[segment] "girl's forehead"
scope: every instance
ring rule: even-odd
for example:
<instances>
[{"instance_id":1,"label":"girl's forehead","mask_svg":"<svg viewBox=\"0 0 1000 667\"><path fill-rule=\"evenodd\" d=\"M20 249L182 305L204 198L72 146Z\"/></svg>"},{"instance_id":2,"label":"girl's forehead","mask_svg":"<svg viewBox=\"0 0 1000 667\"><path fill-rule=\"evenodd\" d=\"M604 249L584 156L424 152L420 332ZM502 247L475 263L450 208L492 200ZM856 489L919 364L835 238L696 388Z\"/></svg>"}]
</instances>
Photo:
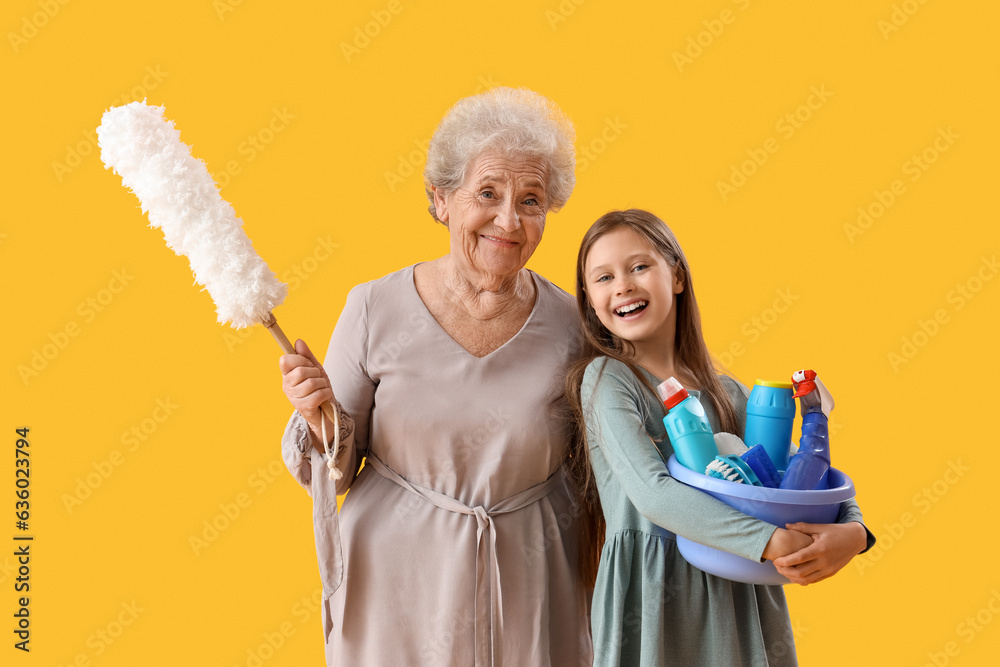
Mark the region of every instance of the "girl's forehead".
<instances>
[{"instance_id":1,"label":"girl's forehead","mask_svg":"<svg viewBox=\"0 0 1000 667\"><path fill-rule=\"evenodd\" d=\"M596 260L604 261L610 259L620 258L621 256L642 253L647 253L655 257L661 256L651 241L630 227L621 226L613 229L600 236L592 243L585 259L585 264L589 265Z\"/></svg>"}]
</instances>

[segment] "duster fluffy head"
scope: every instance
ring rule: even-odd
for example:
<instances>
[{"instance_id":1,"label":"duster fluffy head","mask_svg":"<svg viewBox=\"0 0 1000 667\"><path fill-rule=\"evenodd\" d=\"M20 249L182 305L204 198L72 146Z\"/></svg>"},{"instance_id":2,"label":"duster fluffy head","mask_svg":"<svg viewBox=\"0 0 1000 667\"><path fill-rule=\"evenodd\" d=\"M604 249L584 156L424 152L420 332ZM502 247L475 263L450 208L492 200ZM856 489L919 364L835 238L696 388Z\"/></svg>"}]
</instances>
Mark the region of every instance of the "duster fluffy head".
<instances>
[{"instance_id":1,"label":"duster fluffy head","mask_svg":"<svg viewBox=\"0 0 1000 667\"><path fill-rule=\"evenodd\" d=\"M255 251L231 205L222 198L204 163L191 155L191 148L182 142L173 122L164 118L164 109L137 101L107 110L97 131L103 163L122 177L123 184L139 198L143 212L148 212L150 226L161 228L169 248L188 258L197 283L207 288L215 302L220 323L231 322L236 329L266 320L271 310L282 303L287 293L287 285L279 281Z\"/></svg>"}]
</instances>

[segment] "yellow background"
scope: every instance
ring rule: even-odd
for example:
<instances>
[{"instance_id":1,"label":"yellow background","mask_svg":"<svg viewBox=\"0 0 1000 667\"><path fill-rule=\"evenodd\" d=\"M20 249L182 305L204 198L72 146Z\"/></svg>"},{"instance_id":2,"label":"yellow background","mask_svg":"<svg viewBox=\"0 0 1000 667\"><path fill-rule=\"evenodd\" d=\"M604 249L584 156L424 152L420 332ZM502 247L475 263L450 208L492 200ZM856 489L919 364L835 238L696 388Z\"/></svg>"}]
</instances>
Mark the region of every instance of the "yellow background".
<instances>
[{"instance_id":1,"label":"yellow background","mask_svg":"<svg viewBox=\"0 0 1000 667\"><path fill-rule=\"evenodd\" d=\"M447 236L425 212L422 145L453 101L492 85L527 86L554 99L576 123L580 156L577 190L564 210L553 216L530 266L570 291L575 252L586 227L607 209L634 206L652 209L676 230L693 267L709 345L744 383L815 367L837 396L833 458L854 479L867 522L881 539L877 549L819 586L787 588L801 664L992 664L1000 646L1000 580L996 570L996 332L1000 284L993 266L1000 241L996 215L998 8L991 3L929 1L612 3L605 0L499 3L376 1L346 3L185 0L168 3L8 0L3 11L4 146L0 262L6 297L2 397L6 462L0 478L0 632L4 665L252 665L264 646L265 666L322 664L322 647L309 499L280 465L278 441L289 411L277 370L278 347L260 327L243 338L216 324L211 297L194 286L187 262L167 250L117 176L104 170L92 134L107 106L136 98L160 105L220 181L263 259L294 288L277 315L286 332L322 352L350 286L445 252ZM19 426L30 426L32 485L31 653L13 650L13 450ZM199 550L189 541L235 505L240 515ZM897 179L900 193L866 228L856 227L859 206L877 212ZM724 198L717 185L742 168L751 175ZM51 355L37 375L22 375L37 352ZM96 487L79 503L66 502L89 477ZM767 145L773 150L760 166L742 164ZM912 156L926 153L927 170L913 172Z\"/></svg>"}]
</instances>

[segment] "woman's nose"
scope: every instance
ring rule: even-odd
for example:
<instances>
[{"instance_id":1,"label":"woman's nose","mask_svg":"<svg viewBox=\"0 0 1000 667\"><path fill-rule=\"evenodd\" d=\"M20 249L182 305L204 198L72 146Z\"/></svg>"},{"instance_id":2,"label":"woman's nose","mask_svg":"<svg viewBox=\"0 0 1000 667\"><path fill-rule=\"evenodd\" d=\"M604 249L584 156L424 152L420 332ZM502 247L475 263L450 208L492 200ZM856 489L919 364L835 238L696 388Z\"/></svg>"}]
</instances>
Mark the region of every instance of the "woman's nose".
<instances>
[{"instance_id":1,"label":"woman's nose","mask_svg":"<svg viewBox=\"0 0 1000 667\"><path fill-rule=\"evenodd\" d=\"M512 200L507 200L510 202L503 205L497 214L495 220L498 227L503 230L511 233L520 227L520 222L515 205Z\"/></svg>"}]
</instances>

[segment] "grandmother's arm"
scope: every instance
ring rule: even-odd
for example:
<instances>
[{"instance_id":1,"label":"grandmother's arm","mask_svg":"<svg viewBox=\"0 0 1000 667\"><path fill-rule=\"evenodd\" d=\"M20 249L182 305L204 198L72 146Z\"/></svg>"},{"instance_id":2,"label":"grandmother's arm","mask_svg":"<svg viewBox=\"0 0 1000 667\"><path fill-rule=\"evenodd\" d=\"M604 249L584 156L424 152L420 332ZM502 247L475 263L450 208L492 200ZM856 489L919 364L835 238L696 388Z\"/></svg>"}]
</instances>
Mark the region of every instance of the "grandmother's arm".
<instances>
[{"instance_id":1,"label":"grandmother's arm","mask_svg":"<svg viewBox=\"0 0 1000 667\"><path fill-rule=\"evenodd\" d=\"M323 365L333 388L335 408L339 408L341 417L341 442L335 466L344 474L336 483L336 494L345 493L353 482L369 443L370 414L373 406L376 383L369 376L367 370L368 346L368 327L367 306L368 284L352 288L333 333ZM334 484L334 480L327 480L327 454L323 452L319 435L298 412L294 412L287 423L282 442L282 455L286 465L295 479L312 494L313 478L319 476L315 482ZM327 421L329 441L333 439L332 425Z\"/></svg>"}]
</instances>

